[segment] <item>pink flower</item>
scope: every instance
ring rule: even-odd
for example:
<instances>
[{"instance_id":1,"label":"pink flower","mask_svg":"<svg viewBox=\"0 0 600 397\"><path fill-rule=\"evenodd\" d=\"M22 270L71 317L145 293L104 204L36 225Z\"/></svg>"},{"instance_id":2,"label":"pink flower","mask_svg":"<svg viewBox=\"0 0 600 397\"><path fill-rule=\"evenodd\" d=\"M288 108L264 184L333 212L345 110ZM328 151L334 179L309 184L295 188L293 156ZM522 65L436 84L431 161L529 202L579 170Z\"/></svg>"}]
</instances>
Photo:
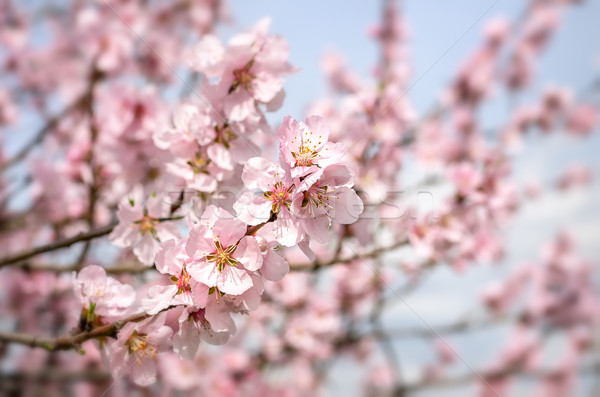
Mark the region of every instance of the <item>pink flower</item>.
<instances>
[{"instance_id":1,"label":"pink flower","mask_svg":"<svg viewBox=\"0 0 600 397\"><path fill-rule=\"evenodd\" d=\"M306 119L306 123L298 122L290 116L286 116L278 131L280 146L280 154L282 161L290 167L292 177L302 177L333 164L339 162L344 154L344 149L342 145L328 142L330 131L329 127L325 123L324 119L318 116L310 116Z\"/></svg>"},{"instance_id":2,"label":"pink flower","mask_svg":"<svg viewBox=\"0 0 600 397\"><path fill-rule=\"evenodd\" d=\"M189 360L182 360L178 355L171 352L166 352L161 355L158 361L158 368L161 375L161 379L164 383L163 387L167 390L170 388L177 390L189 390L197 386L205 376L202 377L198 377L197 372L198 368L197 363Z\"/></svg>"},{"instance_id":3,"label":"pink flower","mask_svg":"<svg viewBox=\"0 0 600 397\"><path fill-rule=\"evenodd\" d=\"M329 232L330 220L342 224L349 224L355 222L364 208L362 201L351 187L353 186L353 180L349 169L345 166L336 164L324 169L320 169L303 179L293 199L292 212L297 219L303 231L312 238L323 243L329 241Z\"/></svg>"},{"instance_id":4,"label":"pink flower","mask_svg":"<svg viewBox=\"0 0 600 397\"><path fill-rule=\"evenodd\" d=\"M334 90L341 92L357 92L361 87L359 77L348 68L345 61L341 55L337 53L326 53L321 60L320 65L330 84Z\"/></svg>"},{"instance_id":5,"label":"pink flower","mask_svg":"<svg viewBox=\"0 0 600 397\"><path fill-rule=\"evenodd\" d=\"M226 211L212 205L207 208L202 217L201 223L191 230L186 246L186 251L193 260L188 269L191 276L196 280L223 293L234 295L239 295L251 288L253 284L252 279L249 273L260 269L262 262L262 255L259 247L254 237L246 235L247 225L241 221L234 218Z\"/></svg>"},{"instance_id":6,"label":"pink flower","mask_svg":"<svg viewBox=\"0 0 600 397\"><path fill-rule=\"evenodd\" d=\"M224 112L227 119L236 122L242 121L256 114L256 104L266 104L269 111L277 110L281 104L284 96L282 77L292 73L296 70L287 62L289 51L287 43L283 38L267 34L270 21L263 18L252 32L233 37L229 43L230 47L224 51L217 39L212 37L206 38L200 43L198 50L204 52L197 52L192 61L196 69L205 73L210 77L221 76L218 85L219 91L227 94L223 99Z\"/></svg>"},{"instance_id":7,"label":"pink flower","mask_svg":"<svg viewBox=\"0 0 600 397\"><path fill-rule=\"evenodd\" d=\"M184 186L201 192L212 192L216 190L218 181L223 179L223 171L215 164L211 160L205 150L199 150L190 156L185 158L181 157L176 158L171 162L166 164L166 169L169 174L180 178Z\"/></svg>"},{"instance_id":8,"label":"pink flower","mask_svg":"<svg viewBox=\"0 0 600 397\"><path fill-rule=\"evenodd\" d=\"M577 104L571 109L567 115L567 127L568 131L577 136L586 136L597 127L600 119L598 109L592 105L588 104Z\"/></svg>"},{"instance_id":9,"label":"pink flower","mask_svg":"<svg viewBox=\"0 0 600 397\"><path fill-rule=\"evenodd\" d=\"M134 289L129 285L123 284L111 277L107 277L105 270L101 267L96 265L89 265L82 269L77 275L73 272L73 288L76 296L85 309L94 315L115 318L127 314L135 301L136 295Z\"/></svg>"},{"instance_id":10,"label":"pink flower","mask_svg":"<svg viewBox=\"0 0 600 397\"><path fill-rule=\"evenodd\" d=\"M397 375L396 374L394 368L389 365L381 364L372 369L368 374L366 381L366 385L371 392L377 395L377 393L386 392L393 390L396 380Z\"/></svg>"},{"instance_id":11,"label":"pink flower","mask_svg":"<svg viewBox=\"0 0 600 397\"><path fill-rule=\"evenodd\" d=\"M163 222L161 219L168 215L168 208L157 195L150 196L146 201L144 206L139 199L143 196L138 192L134 192L131 198L124 198L119 204L117 214L119 223L108 238L117 246L123 248L134 246L133 252L142 263L148 266L153 264L155 255L158 250L160 242L166 240L179 238L179 232L176 225L171 222Z\"/></svg>"},{"instance_id":12,"label":"pink flower","mask_svg":"<svg viewBox=\"0 0 600 397\"><path fill-rule=\"evenodd\" d=\"M235 331L235 323L227 329L218 331L214 330L208 318L211 318L211 312L207 313L207 309L201 308L200 309L189 307L184 310L179 318L179 329L173 338L173 348L183 359L193 360L198 350L199 346L201 340L213 345L224 345ZM215 306L211 305L211 308Z\"/></svg>"},{"instance_id":13,"label":"pink flower","mask_svg":"<svg viewBox=\"0 0 600 397\"><path fill-rule=\"evenodd\" d=\"M192 52L188 56L188 64L194 69L203 73L209 77L217 77L220 73L220 66L225 53L225 49L218 37L212 34L208 34L203 36L201 40L195 46Z\"/></svg>"},{"instance_id":14,"label":"pink flower","mask_svg":"<svg viewBox=\"0 0 600 397\"><path fill-rule=\"evenodd\" d=\"M157 285L153 286L148 290L147 295L142 301L142 307L149 314L155 314L171 306L181 305L205 307L208 287L192 279L188 272L187 267L191 260L185 253L185 241L176 244L175 240L169 240L161 244L156 257L156 268L160 273L170 275L171 285Z\"/></svg>"},{"instance_id":15,"label":"pink flower","mask_svg":"<svg viewBox=\"0 0 600 397\"><path fill-rule=\"evenodd\" d=\"M182 104L175 112L173 118L173 128L165 131L156 132L153 137L155 145L162 149L169 149L174 155L181 155L188 152L195 142L201 145L209 144L215 137L215 131L212 125L212 120L206 112L201 112L199 107L191 104Z\"/></svg>"},{"instance_id":16,"label":"pink flower","mask_svg":"<svg viewBox=\"0 0 600 397\"><path fill-rule=\"evenodd\" d=\"M263 262L260 271L261 275L267 280L274 281L281 281L290 269L288 262L283 256L279 254L279 250L280 246L270 236L273 235L263 228L257 232L256 237L263 255Z\"/></svg>"},{"instance_id":17,"label":"pink flower","mask_svg":"<svg viewBox=\"0 0 600 397\"><path fill-rule=\"evenodd\" d=\"M273 232L273 237L280 243L286 246L294 246L298 241L298 232L294 218L290 211L293 192L295 186L290 176L289 172L285 172L280 166L274 164L268 160L260 157L248 159L242 174L242 179L247 188L253 190L259 190L263 193L258 195L253 192L247 192L241 195L234 205L238 218L251 226L266 222L270 219L271 214L277 215L270 228Z\"/></svg>"},{"instance_id":18,"label":"pink flower","mask_svg":"<svg viewBox=\"0 0 600 397\"><path fill-rule=\"evenodd\" d=\"M574 163L576 164L570 164L560 177L557 182L557 187L561 190L567 190L579 186L584 186L590 183L592 177L592 173L589 167L582 164Z\"/></svg>"},{"instance_id":19,"label":"pink flower","mask_svg":"<svg viewBox=\"0 0 600 397\"><path fill-rule=\"evenodd\" d=\"M476 169L474 165L468 162L464 162L451 167L448 172L449 178L454 184L458 193L463 196L471 196L476 194L476 191L482 182L483 178L480 172Z\"/></svg>"},{"instance_id":20,"label":"pink flower","mask_svg":"<svg viewBox=\"0 0 600 397\"><path fill-rule=\"evenodd\" d=\"M146 386L155 382L157 370L155 358L159 352L166 351L170 346L170 339L172 335L172 329L164 324L166 315L162 314L138 323L129 322L119 331L117 339L109 345L109 364L113 378L118 379L125 374L129 374L133 381L140 386Z\"/></svg>"},{"instance_id":21,"label":"pink flower","mask_svg":"<svg viewBox=\"0 0 600 397\"><path fill-rule=\"evenodd\" d=\"M197 352L201 340L214 345L221 345L227 342L236 331L236 326L231 316L232 313L247 313L258 308L263 290L261 278L252 274L252 282L254 287L239 295L231 296L223 293L215 288L207 288L205 296L206 307L187 307L179 317L179 329L174 338L174 349L182 358L193 359Z\"/></svg>"},{"instance_id":22,"label":"pink flower","mask_svg":"<svg viewBox=\"0 0 600 397\"><path fill-rule=\"evenodd\" d=\"M127 55L132 53L134 45L131 28L129 28L119 20L106 18L98 9L91 7L87 7L80 10L76 16L76 31L79 41L87 43L82 48L86 54L90 59L94 59L97 66L100 70L114 72L128 64L130 57Z\"/></svg>"}]
</instances>

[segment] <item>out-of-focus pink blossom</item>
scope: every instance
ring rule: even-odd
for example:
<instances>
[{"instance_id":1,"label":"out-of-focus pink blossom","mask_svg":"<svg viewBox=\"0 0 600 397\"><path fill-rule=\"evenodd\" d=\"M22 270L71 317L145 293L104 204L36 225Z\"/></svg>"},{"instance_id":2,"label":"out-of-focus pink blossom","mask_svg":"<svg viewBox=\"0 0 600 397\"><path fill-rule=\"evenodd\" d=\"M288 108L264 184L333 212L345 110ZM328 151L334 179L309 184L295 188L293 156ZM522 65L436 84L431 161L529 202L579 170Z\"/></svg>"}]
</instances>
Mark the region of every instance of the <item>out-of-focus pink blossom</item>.
<instances>
[{"instance_id":1,"label":"out-of-focus pink blossom","mask_svg":"<svg viewBox=\"0 0 600 397\"><path fill-rule=\"evenodd\" d=\"M131 307L135 301L136 297L136 293L130 285L121 283L113 278L107 276L105 271L102 267L94 265L88 265L81 270L77 275L73 274L73 287L76 296L85 309L96 315L101 316L106 319L119 317L131 311Z\"/></svg>"}]
</instances>

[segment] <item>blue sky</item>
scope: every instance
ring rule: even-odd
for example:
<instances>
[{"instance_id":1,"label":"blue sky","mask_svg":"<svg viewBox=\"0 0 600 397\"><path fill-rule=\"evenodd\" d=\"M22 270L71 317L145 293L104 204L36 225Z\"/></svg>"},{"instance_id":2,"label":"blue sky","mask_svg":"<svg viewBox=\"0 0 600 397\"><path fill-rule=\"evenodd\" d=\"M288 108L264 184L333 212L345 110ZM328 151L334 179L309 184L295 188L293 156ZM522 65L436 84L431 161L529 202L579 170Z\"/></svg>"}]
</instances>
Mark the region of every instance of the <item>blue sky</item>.
<instances>
[{"instance_id":1,"label":"blue sky","mask_svg":"<svg viewBox=\"0 0 600 397\"><path fill-rule=\"evenodd\" d=\"M259 0L250 2L245 0L230 0L234 21L233 29L223 29L228 34L241 28L249 28L263 16L272 17L272 31L287 37L291 48L291 62L301 68L300 72L289 78L285 85L288 95L283 110L277 114L300 114L307 103L316 96L328 92L318 66L318 60L323 53L332 49L342 53L354 70L366 79L377 58L377 49L372 40L367 37L367 28L379 20L381 1L319 1ZM404 1L403 9L411 31L410 47L414 70L414 79L422 77L410 92L410 96L418 110L426 110L437 97L440 88L449 80L464 57L481 42L481 25L487 18L500 14L515 20L521 13L525 2L521 0L480 1L468 0L441 1L437 0L420 0L416 1ZM587 1L585 5L572 7L551 47L542 57L539 77L541 81L570 84L576 87L583 86L600 64L600 41L592 39L600 36L600 24L596 23L600 15L600 1ZM437 60L436 66L424 74Z\"/></svg>"}]
</instances>

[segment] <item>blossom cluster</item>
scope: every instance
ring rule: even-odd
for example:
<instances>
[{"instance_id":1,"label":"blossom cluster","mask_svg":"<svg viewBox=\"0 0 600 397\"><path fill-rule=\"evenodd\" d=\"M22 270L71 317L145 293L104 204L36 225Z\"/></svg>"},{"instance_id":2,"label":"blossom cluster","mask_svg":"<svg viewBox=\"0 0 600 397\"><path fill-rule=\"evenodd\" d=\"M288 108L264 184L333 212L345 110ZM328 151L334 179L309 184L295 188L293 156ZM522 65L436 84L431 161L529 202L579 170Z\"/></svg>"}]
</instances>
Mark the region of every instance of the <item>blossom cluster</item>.
<instances>
[{"instance_id":1,"label":"blossom cluster","mask_svg":"<svg viewBox=\"0 0 600 397\"><path fill-rule=\"evenodd\" d=\"M367 31L380 49L379 61L367 80L336 54L326 53L321 64L331 92L309 104L303 116L278 118L286 98L285 79L296 72L286 38L270 33L269 18L223 42L217 35L217 23L230 17L222 0L66 2L49 5L51 19L10 0L0 7L0 81L0 127L3 133L0 151L0 289L3 326L16 332L0 332L2 371L2 389L32 394L129 395L139 392L169 394L306 396L328 390L328 370L340 363L359 366L362 374L364 395L392 395L471 380L452 376L463 355L445 334L508 323L511 332L490 365L477 369L480 396L506 394L519 372L540 378L541 395L569 395L580 364L592 354L592 335L600 317L600 301L594 291L595 267L581 257L568 233L561 233L536 262L516 263L505 277L487 285L467 318L438 328L440 308L430 327L406 327L394 308L398 298L439 275L455 277L510 265L513 247L502 233L527 202L594 184L594 173L583 161L564 167L550 185L522 185L516 155L534 139L566 133L578 144L589 142L600 123L595 91L577 94L565 86L549 86L532 96L538 62L570 1L530 1L519 21L496 17L485 24L481 44L461 63L429 110L422 113L407 94L415 84L408 45L412 37L397 1L384 1L381 23ZM27 125L33 112L43 126L22 151L12 154L9 135ZM416 338L430 340L430 350L407 375L394 355L413 367L412 357L397 347ZM540 366L549 335L566 336L558 366ZM515 99L493 129L483 117L500 92ZM45 46L36 45L40 32L49 35ZM423 208L421 198L436 200Z\"/></svg>"},{"instance_id":2,"label":"blossom cluster","mask_svg":"<svg viewBox=\"0 0 600 397\"><path fill-rule=\"evenodd\" d=\"M256 136L270 133L261 106L274 111L283 96L282 77L294 70L287 62L287 43L280 37L268 34L266 19L249 33L232 38L226 50L215 36L207 35L187 54L191 67L206 78L198 96L205 102L194 100L178 105L173 113L172 127L160 130L160 124L150 124L151 141L161 155L157 162L157 169L166 171L149 186L139 186L120 200L117 212L118 223L108 238L119 248L131 248L137 260L146 266L153 267L162 275L140 298L139 307L151 317L137 324L129 324L118 332L117 339L105 341L103 352L115 378L127 372L130 363L137 362L141 365L130 373L137 384L148 385L154 381L156 374L155 356L170 346L181 358L194 359L201 340L214 344L224 344L236 332L236 326L231 314L256 311L263 293L265 280L279 281L289 272L289 264L278 252L280 247L300 247L310 259L316 258L310 247L311 239L323 244L330 239L330 229L333 224L349 224L355 222L363 210L362 201L353 189L353 172L344 162L345 146L329 141L330 129L323 117L309 116L304 123L287 116L276 133L279 144L278 162L261 156ZM76 278L76 291L84 304L84 313L89 325L102 324L115 319L114 314L132 307L131 291L106 275L101 267L91 266L83 269ZM194 196L195 206L187 212L173 205L155 190L170 182L177 191ZM228 206L211 204L208 194L214 194L223 183L239 184L239 197ZM175 324L164 323L172 317L178 318Z\"/></svg>"}]
</instances>

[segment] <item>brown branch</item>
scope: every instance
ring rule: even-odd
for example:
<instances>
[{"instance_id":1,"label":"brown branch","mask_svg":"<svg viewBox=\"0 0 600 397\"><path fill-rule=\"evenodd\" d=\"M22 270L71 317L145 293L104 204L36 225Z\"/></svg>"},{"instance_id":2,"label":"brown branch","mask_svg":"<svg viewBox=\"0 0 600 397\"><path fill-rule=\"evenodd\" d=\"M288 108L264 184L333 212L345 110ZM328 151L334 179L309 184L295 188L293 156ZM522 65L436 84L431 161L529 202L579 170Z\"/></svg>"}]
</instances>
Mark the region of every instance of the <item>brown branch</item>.
<instances>
[{"instance_id":1,"label":"brown branch","mask_svg":"<svg viewBox=\"0 0 600 397\"><path fill-rule=\"evenodd\" d=\"M418 382L402 386L401 389L404 391L415 391L428 388L438 388L459 387L479 379L477 373L481 374L486 379L501 378L511 376L521 376L529 378L537 378L553 376L557 373L556 370L549 369L531 370L525 370L519 367L513 367L493 372L486 371L470 372L452 377L418 381ZM577 371L582 374L594 371L596 365L600 365L600 361L596 361L582 366Z\"/></svg>"},{"instance_id":2,"label":"brown branch","mask_svg":"<svg viewBox=\"0 0 600 397\"><path fill-rule=\"evenodd\" d=\"M91 240L109 234L118 223L113 223L106 226L82 233L75 236L27 250L5 257L0 260L0 268L12 264L28 259L37 255L68 247L79 242Z\"/></svg>"},{"instance_id":3,"label":"brown branch","mask_svg":"<svg viewBox=\"0 0 600 397\"><path fill-rule=\"evenodd\" d=\"M25 345L31 347L40 347L50 351L67 350L79 347L84 342L90 339L101 337L110 336L114 337L121 328L126 324L132 322L138 322L150 317L148 313L138 313L115 322L99 326L89 331L84 331L74 334L65 334L55 338L40 337L38 336L19 333L7 332L0 332L0 342L9 343L15 343ZM167 310L173 307L169 307Z\"/></svg>"},{"instance_id":4,"label":"brown branch","mask_svg":"<svg viewBox=\"0 0 600 397\"><path fill-rule=\"evenodd\" d=\"M54 273L79 271L82 268L77 264L69 265L48 263L44 264L35 264L25 263L19 266L22 269L28 271L39 271L56 272ZM130 274L143 273L147 271L154 270L155 268L151 266L149 267L137 264L126 264L117 266L105 267L104 269L107 274Z\"/></svg>"},{"instance_id":5,"label":"brown branch","mask_svg":"<svg viewBox=\"0 0 600 397\"><path fill-rule=\"evenodd\" d=\"M0 383L6 382L10 384L28 382L45 382L49 381L54 382L74 382L78 381L99 382L105 381L112 378L110 374L104 370L91 368L76 371L72 370L67 370L59 368L46 368L42 370L34 372L22 372L0 373Z\"/></svg>"},{"instance_id":6,"label":"brown branch","mask_svg":"<svg viewBox=\"0 0 600 397\"><path fill-rule=\"evenodd\" d=\"M76 236L64 239L35 248L17 253L0 259L0 268L18 262L28 259L37 255L68 247L76 243L86 241L92 240L96 238L104 236L110 233L119 222L115 222L106 226L76 235ZM40 270L57 271L63 271L68 270L68 267L58 266L48 266L40 265ZM182 217L168 217L164 218L157 218L154 220L160 222L171 221L182 219ZM23 267L37 270L36 266L27 264ZM122 271L116 270L113 272L124 272Z\"/></svg>"},{"instance_id":7,"label":"brown branch","mask_svg":"<svg viewBox=\"0 0 600 397\"><path fill-rule=\"evenodd\" d=\"M409 243L408 240L401 240L391 245L384 247L373 249L373 250L363 254L358 254L345 258L334 258L328 261L322 262L316 261L312 263L298 264L290 264L290 271L314 271L331 266L331 265L353 261L359 259L365 259L378 257L380 255L399 248Z\"/></svg>"},{"instance_id":8,"label":"brown branch","mask_svg":"<svg viewBox=\"0 0 600 397\"><path fill-rule=\"evenodd\" d=\"M515 317L506 315L498 318L478 319L474 320L464 319L449 324L432 326L431 328L418 327L410 328L403 328L391 329L386 332L393 338L435 338L441 335L453 334L465 332L475 331L503 324L512 320L518 319L518 316Z\"/></svg>"},{"instance_id":9,"label":"brown branch","mask_svg":"<svg viewBox=\"0 0 600 397\"><path fill-rule=\"evenodd\" d=\"M90 73L90 81L86 96L82 103L88 116L90 131L90 146L88 155L86 160L90 170L91 180L88 189L89 201L85 219L90 229L94 229L95 225L94 219L96 204L100 190L100 186L97 181L97 177L100 169L94 163L94 148L99 132L98 127L96 123L94 111L94 95L97 84L101 81L104 75L94 64ZM92 240L87 240L76 262L76 267L81 268L91 247Z\"/></svg>"}]
</instances>

